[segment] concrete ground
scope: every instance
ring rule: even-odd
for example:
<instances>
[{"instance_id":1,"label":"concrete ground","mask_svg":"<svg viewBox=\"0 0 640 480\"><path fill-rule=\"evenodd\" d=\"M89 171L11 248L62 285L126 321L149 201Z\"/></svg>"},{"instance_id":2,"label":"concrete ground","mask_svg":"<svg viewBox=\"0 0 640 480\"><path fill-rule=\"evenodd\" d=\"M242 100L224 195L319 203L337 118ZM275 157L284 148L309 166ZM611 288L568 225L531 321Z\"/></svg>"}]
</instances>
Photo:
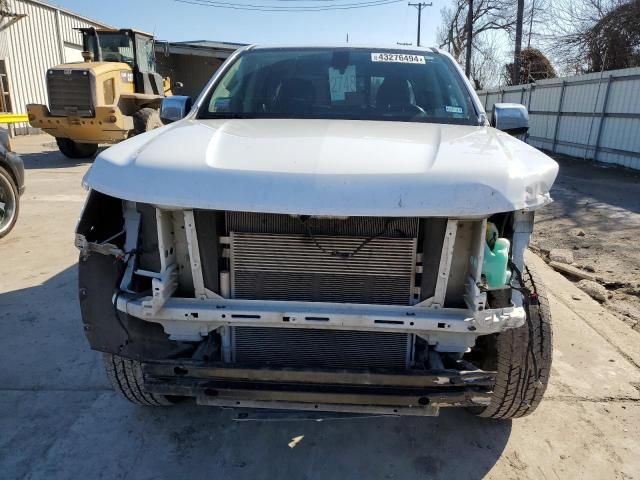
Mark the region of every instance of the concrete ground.
<instances>
[{"instance_id":1,"label":"concrete ground","mask_svg":"<svg viewBox=\"0 0 640 480\"><path fill-rule=\"evenodd\" d=\"M150 409L130 405L112 392L102 368L100 355L89 350L82 331L76 292L76 251L73 245L73 231L85 194L79 183L90 163L68 161L55 151L49 136L19 138L15 143L29 170L20 219L13 233L0 241L0 478L73 479L83 478L134 479L168 478L277 479L432 479L494 478L499 479L640 479L640 346L635 333L533 255L527 260L539 267L549 287L555 329L553 378L544 401L533 416L513 421L491 421L479 419L462 410L446 410L437 418L328 417L321 420L270 412L224 410L186 405L163 409Z\"/></svg>"},{"instance_id":2,"label":"concrete ground","mask_svg":"<svg viewBox=\"0 0 640 480\"><path fill-rule=\"evenodd\" d=\"M607 164L586 162L568 157L559 157L560 172L551 192L554 202L536 216L536 230L532 240L532 247L544 255L557 248L570 250L575 260L573 265L594 274L607 289L606 307L612 309L619 318L640 334L640 255L638 251L638 240L640 236L640 172L608 166Z\"/></svg>"}]
</instances>

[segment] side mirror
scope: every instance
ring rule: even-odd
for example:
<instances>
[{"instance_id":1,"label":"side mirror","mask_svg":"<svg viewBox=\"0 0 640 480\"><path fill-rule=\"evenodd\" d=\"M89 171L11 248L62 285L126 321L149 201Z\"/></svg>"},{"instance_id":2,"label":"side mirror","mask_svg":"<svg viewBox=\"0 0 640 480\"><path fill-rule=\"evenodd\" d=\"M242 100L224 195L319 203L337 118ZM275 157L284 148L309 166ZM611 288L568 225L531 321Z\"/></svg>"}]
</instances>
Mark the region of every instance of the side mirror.
<instances>
[{"instance_id":1,"label":"side mirror","mask_svg":"<svg viewBox=\"0 0 640 480\"><path fill-rule=\"evenodd\" d=\"M512 135L518 135L526 133L529 128L528 113L527 109L523 105L514 103L495 103L492 116L491 125L496 128Z\"/></svg>"},{"instance_id":2,"label":"side mirror","mask_svg":"<svg viewBox=\"0 0 640 480\"><path fill-rule=\"evenodd\" d=\"M163 99L160 111L160 117L163 123L166 124L174 122L183 118L188 114L191 109L192 103L191 97L187 96L170 96Z\"/></svg>"}]
</instances>

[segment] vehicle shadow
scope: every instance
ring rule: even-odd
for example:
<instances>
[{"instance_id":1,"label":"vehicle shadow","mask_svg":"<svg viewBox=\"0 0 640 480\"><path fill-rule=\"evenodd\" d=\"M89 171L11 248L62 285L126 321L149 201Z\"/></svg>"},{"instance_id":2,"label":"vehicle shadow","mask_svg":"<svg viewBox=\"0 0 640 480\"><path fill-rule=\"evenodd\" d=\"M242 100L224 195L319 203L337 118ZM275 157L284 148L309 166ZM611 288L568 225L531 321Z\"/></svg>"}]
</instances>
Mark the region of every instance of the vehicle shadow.
<instances>
[{"instance_id":1,"label":"vehicle shadow","mask_svg":"<svg viewBox=\"0 0 640 480\"><path fill-rule=\"evenodd\" d=\"M35 407L21 396L7 397L3 403L6 415L22 418L34 435L23 435L13 454L30 459L8 470L18 477L30 473L37 477L41 473L53 478L96 478L103 474L110 478L134 478L317 479L349 478L360 479L434 479L483 478L501 457L511 434L512 422L480 419L461 409L442 409L439 417L384 417L256 410L234 410L200 406L187 402L168 408L141 407L128 403L109 388L103 369L100 354L89 350L82 328L77 298L77 269L73 265L37 285L0 294L0 385L9 390L34 392L48 408ZM5 444L11 432L0 432L0 444ZM57 428L61 421L69 427Z\"/></svg>"},{"instance_id":2,"label":"vehicle shadow","mask_svg":"<svg viewBox=\"0 0 640 480\"><path fill-rule=\"evenodd\" d=\"M548 236L545 230L553 231L560 229L567 233L562 248L573 248L577 250L588 248L591 243L606 247L609 236L600 236L599 232L617 232L616 240L637 238L640 226L640 173L617 167L610 167L569 157L557 157L560 167L558 176L550 191L553 202L536 212L536 232L534 236L534 243L539 242L544 245ZM579 229L594 235L593 239L586 244L581 237L575 234Z\"/></svg>"},{"instance_id":3,"label":"vehicle shadow","mask_svg":"<svg viewBox=\"0 0 640 480\"><path fill-rule=\"evenodd\" d=\"M184 404L162 409L131 405L114 394L104 394L83 414L82 429L75 425L72 438L66 438L64 451L56 451L41 471L47 470L62 458L75 458L71 472L100 474L108 471L111 478L170 478L279 479L433 479L482 479L492 470L503 454L511 433L512 421L496 421L477 418L462 410L444 410L439 417L405 417L316 415L305 420L304 413L271 411L244 411Z\"/></svg>"},{"instance_id":4,"label":"vehicle shadow","mask_svg":"<svg viewBox=\"0 0 640 480\"><path fill-rule=\"evenodd\" d=\"M89 349L84 337L80 317L77 288L77 271L76 264L67 268L43 282L30 287L8 291L7 285L16 284L21 281L18 272L13 272L4 264L0 269L4 278L0 285L0 317L0 388L35 389L64 388L82 389L107 386L103 372L95 369L97 359ZM10 237L0 240L0 250L11 241Z\"/></svg>"},{"instance_id":5,"label":"vehicle shadow","mask_svg":"<svg viewBox=\"0 0 640 480\"><path fill-rule=\"evenodd\" d=\"M568 213L572 210L587 205L627 210L636 213L640 213L640 172L619 166L564 156L554 155L560 166L558 177L551 190L551 194L555 201L562 204L563 213Z\"/></svg>"},{"instance_id":6,"label":"vehicle shadow","mask_svg":"<svg viewBox=\"0 0 640 480\"><path fill-rule=\"evenodd\" d=\"M30 170L67 168L88 165L94 161L95 157L79 159L72 159L65 156L57 150L45 150L41 152L29 153L21 153L20 155L24 163L25 169ZM100 153L108 147L101 148L98 151L96 155Z\"/></svg>"},{"instance_id":7,"label":"vehicle shadow","mask_svg":"<svg viewBox=\"0 0 640 480\"><path fill-rule=\"evenodd\" d=\"M228 418L223 439L225 448L219 451L217 461L224 465L223 478L296 478L319 479L341 478L368 479L434 479L483 478L499 460L507 444L511 431L511 421L496 421L481 419L459 409L442 410L439 417L401 417L329 415L320 420L303 420L299 418L287 419L287 415L280 412L256 411L220 413L206 413L206 407L186 406L180 410L162 413L175 421L177 438L182 438L183 427L177 427L185 421L200 425L210 422L213 429L222 414ZM201 458L203 473L206 467L207 442L190 442L187 447L169 436L167 441L192 459Z\"/></svg>"}]
</instances>

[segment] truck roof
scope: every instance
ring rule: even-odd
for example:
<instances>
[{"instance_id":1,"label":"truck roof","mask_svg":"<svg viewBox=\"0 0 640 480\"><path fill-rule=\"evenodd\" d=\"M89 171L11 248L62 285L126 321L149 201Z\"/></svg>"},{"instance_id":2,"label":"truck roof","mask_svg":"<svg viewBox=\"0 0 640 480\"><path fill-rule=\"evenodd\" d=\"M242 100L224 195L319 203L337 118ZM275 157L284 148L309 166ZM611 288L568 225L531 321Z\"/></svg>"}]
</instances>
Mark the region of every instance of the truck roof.
<instances>
[{"instance_id":1,"label":"truck roof","mask_svg":"<svg viewBox=\"0 0 640 480\"><path fill-rule=\"evenodd\" d=\"M409 45L377 44L336 43L328 43L326 44L275 44L271 45L265 44L253 44L246 47L248 49L299 48L338 48L361 49L380 49L412 52L419 51L436 53L446 53L445 51L434 47L415 46Z\"/></svg>"}]
</instances>

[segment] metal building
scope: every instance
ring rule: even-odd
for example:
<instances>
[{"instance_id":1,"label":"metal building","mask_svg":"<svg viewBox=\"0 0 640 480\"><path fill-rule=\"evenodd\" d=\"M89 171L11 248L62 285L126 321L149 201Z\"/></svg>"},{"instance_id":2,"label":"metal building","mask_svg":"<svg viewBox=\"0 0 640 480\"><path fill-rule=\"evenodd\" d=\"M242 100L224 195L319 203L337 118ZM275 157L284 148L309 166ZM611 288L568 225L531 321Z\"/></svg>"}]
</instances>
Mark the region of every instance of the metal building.
<instances>
[{"instance_id":1,"label":"metal building","mask_svg":"<svg viewBox=\"0 0 640 480\"><path fill-rule=\"evenodd\" d=\"M0 112L25 113L27 103L47 103L45 76L47 69L55 65L66 62L81 61L82 41L81 34L74 28L85 27L110 27L109 25L96 21L38 0L6 0L1 2L0 23ZM29 126L25 124L16 124L16 133L27 133Z\"/></svg>"},{"instance_id":2,"label":"metal building","mask_svg":"<svg viewBox=\"0 0 640 480\"><path fill-rule=\"evenodd\" d=\"M157 41L155 45L156 61L158 72L164 77L170 77L174 84L173 93L177 95L188 95L195 99L217 69L235 50L245 45L244 44L203 40L196 41L172 42ZM174 86L178 81L183 86Z\"/></svg>"}]
</instances>

